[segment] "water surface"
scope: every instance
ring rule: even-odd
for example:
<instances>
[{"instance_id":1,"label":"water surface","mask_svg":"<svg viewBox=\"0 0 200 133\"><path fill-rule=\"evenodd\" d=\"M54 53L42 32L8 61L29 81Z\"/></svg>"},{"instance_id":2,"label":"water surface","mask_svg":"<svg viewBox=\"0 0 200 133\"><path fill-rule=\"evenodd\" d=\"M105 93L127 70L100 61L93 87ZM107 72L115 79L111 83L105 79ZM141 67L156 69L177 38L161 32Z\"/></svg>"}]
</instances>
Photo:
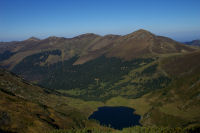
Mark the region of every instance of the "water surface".
<instances>
[{"instance_id":1,"label":"water surface","mask_svg":"<svg viewBox=\"0 0 200 133\"><path fill-rule=\"evenodd\" d=\"M121 107L123 106L117 107L112 107L107 106L103 107L99 107L97 111L93 112L93 114L88 118L90 119L94 119L100 122L101 125L111 126L113 128L121 130L123 128L138 125L140 125L139 120L140 120L140 116L135 114L134 113L135 110L131 108L127 107Z\"/></svg>"}]
</instances>

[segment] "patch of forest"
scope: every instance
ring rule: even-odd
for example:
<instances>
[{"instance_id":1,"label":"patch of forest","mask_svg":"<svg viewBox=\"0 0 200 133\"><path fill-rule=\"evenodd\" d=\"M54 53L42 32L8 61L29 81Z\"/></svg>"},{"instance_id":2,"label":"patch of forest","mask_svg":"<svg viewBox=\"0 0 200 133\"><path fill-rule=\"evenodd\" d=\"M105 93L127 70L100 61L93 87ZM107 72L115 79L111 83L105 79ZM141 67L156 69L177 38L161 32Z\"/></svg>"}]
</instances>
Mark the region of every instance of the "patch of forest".
<instances>
[{"instance_id":1,"label":"patch of forest","mask_svg":"<svg viewBox=\"0 0 200 133\"><path fill-rule=\"evenodd\" d=\"M77 93L76 90L81 90L81 93L76 95L66 94L68 96L79 98L86 100L98 100L103 101L115 96L121 95L122 89L121 88L132 85L136 86L135 94L122 94L124 96L130 98L136 98L141 96L148 92L153 90L162 88L166 86L170 81L168 77L161 75L155 78L144 81L146 82L133 83L129 82L121 84L116 86L115 83L116 83L123 79L123 76L126 76L130 71L151 63L157 59L151 58L140 58L129 61L125 61L118 58L109 58L102 56L94 60L85 63L80 65L72 65L78 58L78 56L75 56L68 60L49 65L40 65L41 62L45 62L49 55L56 55L61 56L61 50L54 50L50 51L43 52L29 56L25 58L18 64L14 67L13 72L14 72L25 77L37 77L37 75L42 76L41 80L39 81L39 85L43 86L47 88L61 90L74 90L74 93ZM141 72L138 76L143 76L145 75L150 76L157 72L157 64L148 67Z\"/></svg>"}]
</instances>

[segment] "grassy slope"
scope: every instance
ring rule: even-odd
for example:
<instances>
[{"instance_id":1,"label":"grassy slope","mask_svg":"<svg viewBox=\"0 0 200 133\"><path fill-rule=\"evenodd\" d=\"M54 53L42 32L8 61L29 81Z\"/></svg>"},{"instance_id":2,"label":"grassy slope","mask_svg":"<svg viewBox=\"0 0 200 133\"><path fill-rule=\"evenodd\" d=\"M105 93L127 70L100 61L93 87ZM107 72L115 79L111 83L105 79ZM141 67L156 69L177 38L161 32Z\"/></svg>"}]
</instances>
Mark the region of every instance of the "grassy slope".
<instances>
[{"instance_id":1,"label":"grassy slope","mask_svg":"<svg viewBox=\"0 0 200 133\"><path fill-rule=\"evenodd\" d=\"M101 106L101 103L95 102L85 102L81 100L77 99L69 98L43 88L38 87L28 83L22 79L4 70L0 69L0 93L1 97L0 104L0 113L1 115L0 120L1 124L0 129L15 132L15 131L22 132L43 132L44 130L48 130L58 128L79 128L87 126L99 126L93 122L87 120L87 117L98 107L96 106Z\"/></svg>"},{"instance_id":2,"label":"grassy slope","mask_svg":"<svg viewBox=\"0 0 200 133\"><path fill-rule=\"evenodd\" d=\"M181 129L183 128L169 128L161 127L163 128L153 127L144 127L134 126L136 127L126 128L122 130L123 131L108 129L92 128L79 129L69 130L56 130L49 132L52 133L198 133L200 130L200 128L198 127L187 128Z\"/></svg>"},{"instance_id":3,"label":"grassy slope","mask_svg":"<svg viewBox=\"0 0 200 133\"><path fill-rule=\"evenodd\" d=\"M40 132L43 130L53 130L55 125L54 125L49 116L49 111L51 111L51 109L46 108L46 109L41 106L43 105L41 105L27 101L21 98L7 94L7 93L0 91L0 116L0 129L6 131L14 132L18 131L23 132ZM44 121L46 120L47 122ZM37 116L38 114L38 118Z\"/></svg>"},{"instance_id":4,"label":"grassy slope","mask_svg":"<svg viewBox=\"0 0 200 133\"><path fill-rule=\"evenodd\" d=\"M200 115L199 117L200 111L200 100L199 96L200 92L200 62L199 64L200 57L200 53L199 51L191 53L168 58L163 60L162 62L162 66L166 71L173 79L173 83L169 86L169 91L163 96L160 98L164 101L161 110L169 114L172 114L181 117L185 119L190 120L191 123L198 123L199 121Z\"/></svg>"},{"instance_id":5,"label":"grassy slope","mask_svg":"<svg viewBox=\"0 0 200 133\"><path fill-rule=\"evenodd\" d=\"M155 91L147 97L146 101L150 101L153 97L154 100L149 104L151 107L143 116L142 123L147 126L153 124L159 126L167 126L171 127L180 126L184 126L199 125L200 103L199 95L200 89L200 70L199 72L200 65L199 61L200 57L200 53L198 52L188 54L180 55L166 56L160 60L160 68L165 71L172 80L169 86L163 89ZM136 107L137 111L137 105ZM149 102L144 102L147 103Z\"/></svg>"}]
</instances>

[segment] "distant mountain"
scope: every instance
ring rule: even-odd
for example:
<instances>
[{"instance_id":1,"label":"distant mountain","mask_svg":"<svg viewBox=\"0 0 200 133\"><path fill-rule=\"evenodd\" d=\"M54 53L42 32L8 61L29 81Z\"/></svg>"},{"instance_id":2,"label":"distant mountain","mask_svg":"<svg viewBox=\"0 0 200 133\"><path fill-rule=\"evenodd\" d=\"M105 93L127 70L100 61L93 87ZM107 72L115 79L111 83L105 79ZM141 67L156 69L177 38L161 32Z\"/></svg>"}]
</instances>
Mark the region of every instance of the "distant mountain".
<instances>
[{"instance_id":1,"label":"distant mountain","mask_svg":"<svg viewBox=\"0 0 200 133\"><path fill-rule=\"evenodd\" d=\"M41 40L35 37L30 37L30 38L25 41L39 41Z\"/></svg>"},{"instance_id":2,"label":"distant mountain","mask_svg":"<svg viewBox=\"0 0 200 133\"><path fill-rule=\"evenodd\" d=\"M185 44L193 46L200 46L200 40L194 40L190 42L185 42Z\"/></svg>"}]
</instances>

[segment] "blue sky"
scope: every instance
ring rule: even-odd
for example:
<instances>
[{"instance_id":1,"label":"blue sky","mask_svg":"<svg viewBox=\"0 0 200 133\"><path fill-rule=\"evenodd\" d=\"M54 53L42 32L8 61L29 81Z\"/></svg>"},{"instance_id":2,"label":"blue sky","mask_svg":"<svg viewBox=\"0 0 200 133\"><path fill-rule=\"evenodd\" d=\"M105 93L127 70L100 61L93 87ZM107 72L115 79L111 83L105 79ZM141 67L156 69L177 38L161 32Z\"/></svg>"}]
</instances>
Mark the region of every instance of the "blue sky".
<instances>
[{"instance_id":1,"label":"blue sky","mask_svg":"<svg viewBox=\"0 0 200 133\"><path fill-rule=\"evenodd\" d=\"M159 35L167 36L179 41L189 41L195 39L200 39L200 0L0 0L0 41L22 40L34 36L40 38L44 38L50 36L58 36L71 37L85 33L94 33L102 35L109 34L119 34L123 35L142 28Z\"/></svg>"}]
</instances>

